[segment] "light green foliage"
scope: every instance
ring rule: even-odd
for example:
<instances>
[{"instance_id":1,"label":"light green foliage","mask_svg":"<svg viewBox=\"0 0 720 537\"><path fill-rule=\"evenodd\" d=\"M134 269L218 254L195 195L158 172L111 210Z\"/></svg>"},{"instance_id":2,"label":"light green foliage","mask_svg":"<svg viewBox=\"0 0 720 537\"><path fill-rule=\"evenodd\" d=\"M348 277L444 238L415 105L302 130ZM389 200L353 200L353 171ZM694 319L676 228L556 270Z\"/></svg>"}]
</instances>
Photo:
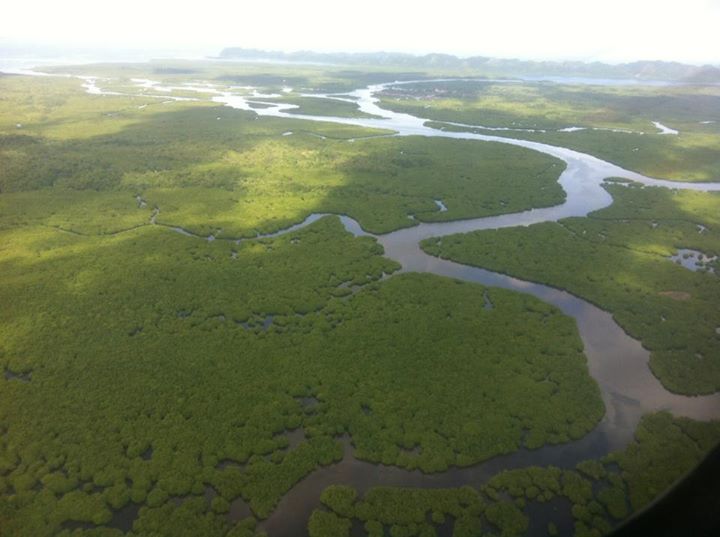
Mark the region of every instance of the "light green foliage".
<instances>
[{"instance_id":1,"label":"light green foliage","mask_svg":"<svg viewBox=\"0 0 720 537\"><path fill-rule=\"evenodd\" d=\"M308 473L343 457L337 434L350 433L361 458L433 472L517 449L526 430L529 448L579 437L593 427L603 411L597 388L588 375L572 321L534 299L503 291L491 291L495 310L482 311L484 288L426 276L406 275L379 285L376 280L398 268L371 238L351 238L332 217L286 237L242 242L196 240L150 224L151 220L220 236L250 236L297 222L314 210L353 214L369 229L386 230L409 225L408 212L420 219L458 218L557 203L563 196L555 181L561 167L557 161L529 151L483 144L437 143L420 138L345 141L378 131L290 120L256 119L255 115L197 102L163 104L150 97L104 97L83 95L76 80L3 77L0 107L0 268L4 277L0 287L0 359L5 369L28 378L0 380L2 492L14 500L3 508L4 531L13 537L29 530L39 537L57 532L66 521L109 524L111 512L132 502L144 505L134 529L139 535L169 532L219 535L231 530L223 518L230 502L241 495L260 518L268 515L285 492ZM305 440L289 450L286 431L303 428ZM210 503L199 498L208 484L220 493ZM136 67L126 66L122 77L143 76ZM441 198L451 210L438 214L434 199ZM255 530L238 525L232 531L245 535ZM318 401L306 408L302 397ZM221 468L223 459L239 463Z\"/></svg>"},{"instance_id":2,"label":"light green foliage","mask_svg":"<svg viewBox=\"0 0 720 537\"><path fill-rule=\"evenodd\" d=\"M94 96L84 94L79 80L35 77L0 77L3 98L0 102L0 147L3 166L0 184L3 192L25 190L49 186L63 186L75 189L105 189L142 182L139 177L146 175L144 183L156 184L164 178L173 186L217 186L227 188L240 174L238 170L224 164L221 158L229 152L250 149L259 141L282 137L282 133L294 129L334 139L344 139L387 133L383 131L349 126L267 118L258 122L254 113L235 110L207 101L169 103L143 96Z\"/></svg>"},{"instance_id":3,"label":"light green foliage","mask_svg":"<svg viewBox=\"0 0 720 537\"><path fill-rule=\"evenodd\" d=\"M352 139L381 134L386 131L258 116L207 102L183 102L164 105L146 97L87 96L82 93L77 80L66 80L59 86L44 78L0 77L0 87L7 95L0 105L0 193L52 188L35 198L18 198L27 202L22 214L14 209L6 218L11 222L27 222L49 197L52 220L48 225L62 225L80 232L114 231L140 224L155 205L160 208L157 222L184 227L203 234L215 233L221 236L253 236L260 232L272 232L302 220L312 212L346 213L357 219L368 230L379 233L416 224L407 215L414 214L418 220L447 220L497 214L556 204L565 196L556 181L563 163L528 150L495 144L419 138ZM148 207L129 216L121 208L141 193ZM103 196L94 192L75 197L65 189L126 192L127 201L117 192ZM107 212L89 212L100 217L93 221L79 210L87 202ZM439 213L433 199L442 199L449 210Z\"/></svg>"},{"instance_id":4,"label":"light green foliage","mask_svg":"<svg viewBox=\"0 0 720 537\"><path fill-rule=\"evenodd\" d=\"M447 121L474 125L531 129L544 129L548 132L478 131L498 135L539 141L582 151L650 176L689 181L704 181L719 180L720 156L720 90L712 86L668 86L664 87L564 85L541 83L507 83L458 81L454 82L398 86L388 91L382 103L384 107L441 122ZM655 120L680 131L680 135L663 135L652 125ZM572 126L585 127L584 131L560 132L556 130ZM440 123L432 124L453 131L464 128ZM593 128L623 130L632 132L615 132Z\"/></svg>"},{"instance_id":5,"label":"light green foliage","mask_svg":"<svg viewBox=\"0 0 720 537\"><path fill-rule=\"evenodd\" d=\"M227 533L226 537L267 537L265 532L256 533L255 529L256 527L256 521L253 517L249 517L239 522Z\"/></svg>"},{"instance_id":6,"label":"light green foliage","mask_svg":"<svg viewBox=\"0 0 720 537\"><path fill-rule=\"evenodd\" d=\"M395 389L381 398L373 389L364 401L372 414L352 423L350 431L356 444L356 457L430 471L444 470L450 464L466 465L518 447L523 429L528 429L526 444L531 447L578 438L592 428L602 413L596 385L588 376L574 327L553 309L517 294L494 289L488 291L491 301L504 307L482 311L480 290L476 286L444 280L432 281L433 301L428 301L428 291L422 288L429 277L415 275L390 280L375 293L359 294L353 302L356 311L366 319L364 329L378 342L377 359L366 345L363 367L374 371L375 382L394 383ZM342 361L349 378L360 379L357 385L371 387L356 363ZM350 345L359 338L353 334L355 325L345 322L337 329L340 340ZM513 332L512 344L498 345L499 341L506 341L508 326L516 324L524 328ZM412 392L396 382L408 375L413 378ZM403 434L396 436L391 432L398 420L403 421ZM404 322L415 317L414 330L406 331ZM419 333L427 340L424 352L419 352ZM460 387L472 377L474 387L468 391ZM338 356L353 356L350 347L337 352ZM561 427L556 419L560 413L566 416ZM408 408L407 401L415 401L415 409ZM474 335L472 344L467 337L470 332ZM442 372L434 366L443 363Z\"/></svg>"},{"instance_id":7,"label":"light green foliage","mask_svg":"<svg viewBox=\"0 0 720 537\"><path fill-rule=\"evenodd\" d=\"M142 207L130 192L111 192L79 191L56 188L29 192L6 193L0 196L0 228L19 226L42 225L70 232L89 234L108 234L149 224L151 210L148 206Z\"/></svg>"},{"instance_id":8,"label":"light green foliage","mask_svg":"<svg viewBox=\"0 0 720 537\"><path fill-rule=\"evenodd\" d=\"M591 500L593 496L590 482L575 471L565 471L562 475L562 494L575 504L585 504Z\"/></svg>"},{"instance_id":9,"label":"light green foliage","mask_svg":"<svg viewBox=\"0 0 720 537\"><path fill-rule=\"evenodd\" d=\"M474 489L467 487L455 489L410 489L383 487L376 487L369 490L355 506L355 516L361 520L375 520L388 525L394 524L406 526L413 524L423 524L426 520L426 514L431 510L456 517L468 510L475 515L483 511L482 499Z\"/></svg>"},{"instance_id":10,"label":"light green foliage","mask_svg":"<svg viewBox=\"0 0 720 537\"><path fill-rule=\"evenodd\" d=\"M381 66L375 65L359 66L350 70L344 65L279 64L235 61L231 62L220 62L197 60L177 60L163 59L148 62L136 63L106 63L45 67L43 71L56 73L106 77L121 89L130 78L149 78L167 85L178 85L189 81L210 82L224 89L232 88L237 91L243 91L243 86L252 86L264 94L281 93L283 89L290 87L293 91L290 95L305 93L337 93L349 91L372 84L402 80L414 80L428 76L421 72L398 72L398 65ZM445 76L452 71L437 69L433 75ZM188 91L187 95L198 95Z\"/></svg>"},{"instance_id":11,"label":"light green foliage","mask_svg":"<svg viewBox=\"0 0 720 537\"><path fill-rule=\"evenodd\" d=\"M211 507L214 512L219 513L227 513L229 509L229 503L226 499L221 496L216 496L211 503Z\"/></svg>"},{"instance_id":12,"label":"light green foliage","mask_svg":"<svg viewBox=\"0 0 720 537\"><path fill-rule=\"evenodd\" d=\"M134 532L138 535L148 535L168 537L195 537L199 535L221 535L227 532L227 521L208 510L205 500L200 496L183 501L179 507L170 502L158 507L153 508L149 507L142 510L134 526Z\"/></svg>"},{"instance_id":13,"label":"light green foliage","mask_svg":"<svg viewBox=\"0 0 720 537\"><path fill-rule=\"evenodd\" d=\"M453 536L479 536L485 530L493 529L506 536L526 534L529 519L519 507L531 502L550 502L563 497L571 502L576 536L601 536L607 534L612 526L629 515L628 489L633 511L641 508L666 490L676 479L696 465L707 451L720 440L720 422L700 422L674 417L667 413L644 415L639 425L633 442L625 449L602 459L583 461L577 466L588 478L573 470L564 470L554 467L530 467L504 471L494 476L478 491L468 486L456 489L370 488L360 500L349 487L331 487L323 493L323 503L348 521L354 517L364 522L370 536L381 536L384 528L390 527L398 535L431 535L447 517L452 519ZM342 497L338 511L325 498ZM548 535L557 535L557 524L552 521L548 524Z\"/></svg>"},{"instance_id":14,"label":"light green foliage","mask_svg":"<svg viewBox=\"0 0 720 537\"><path fill-rule=\"evenodd\" d=\"M316 511L311 515L308 526L309 537L349 537L351 524L349 520L340 517L331 512Z\"/></svg>"},{"instance_id":15,"label":"light green foliage","mask_svg":"<svg viewBox=\"0 0 720 537\"><path fill-rule=\"evenodd\" d=\"M527 530L528 524L528 520L513 502L497 502L488 506L485 511L485 515L488 521L495 526L501 529L501 537L512 537L521 536Z\"/></svg>"},{"instance_id":16,"label":"light green foliage","mask_svg":"<svg viewBox=\"0 0 720 537\"><path fill-rule=\"evenodd\" d=\"M372 488L360 499L356 498L355 491L348 487L331 487L323 493L323 503L332 508L334 513L350 523L352 517L362 521L369 535L380 537L387 527L391 536L408 537L430 537L436 535L436 527L445 522L445 515L454 519L454 535L466 536L477 535L481 527L480 516L484 509L484 502L477 491L469 487L454 489L420 489L381 487ZM341 511L336 510L326 501L328 490L335 497L340 491L345 500L352 499L352 503L342 502ZM507 528L508 519L504 518L498 522L501 528ZM326 513L317 510L313 515Z\"/></svg>"},{"instance_id":17,"label":"light green foliage","mask_svg":"<svg viewBox=\"0 0 720 537\"><path fill-rule=\"evenodd\" d=\"M61 496L57 503L54 511L51 516L58 520L83 521L90 522L100 525L109 521L111 516L111 512L104 503L100 494L88 494L75 490Z\"/></svg>"},{"instance_id":18,"label":"light green foliage","mask_svg":"<svg viewBox=\"0 0 720 537\"><path fill-rule=\"evenodd\" d=\"M338 443L330 437L333 425L332 420L326 427L325 433L329 436L318 436L299 446L294 450L285 455L280 462L272 462L259 457L252 459L245 473L228 487L224 480L220 491L230 496L235 496L239 492L250 499L250 504L254 512L264 518L270 514L278 500L297 482L317 467L323 465L327 465L342 459L342 451Z\"/></svg>"},{"instance_id":19,"label":"light green foliage","mask_svg":"<svg viewBox=\"0 0 720 537\"><path fill-rule=\"evenodd\" d=\"M300 96L291 95L276 99L264 99L263 102L278 102L290 104L298 106L298 108L286 110L290 113L320 116L349 117L369 118L378 117L367 113L360 111L355 103L324 98Z\"/></svg>"},{"instance_id":20,"label":"light green foliage","mask_svg":"<svg viewBox=\"0 0 720 537\"><path fill-rule=\"evenodd\" d=\"M121 531L113 528L101 527L96 528L76 529L72 531L66 529L58 533L56 537L123 537L125 534Z\"/></svg>"},{"instance_id":21,"label":"light green foliage","mask_svg":"<svg viewBox=\"0 0 720 537\"><path fill-rule=\"evenodd\" d=\"M628 514L626 492L622 486L611 486L600 490L597 496L599 501L605 506L609 514L614 518L620 520L625 518Z\"/></svg>"},{"instance_id":22,"label":"light green foliage","mask_svg":"<svg viewBox=\"0 0 720 537\"><path fill-rule=\"evenodd\" d=\"M592 130L568 133L531 134L530 136L516 136L522 138L565 147L596 156L602 159L651 177L682 181L720 181L720 128L698 124L694 121L672 123L673 127L681 130L680 135L665 135L654 132L655 128L650 124L644 127L645 134L601 131Z\"/></svg>"},{"instance_id":23,"label":"light green foliage","mask_svg":"<svg viewBox=\"0 0 720 537\"><path fill-rule=\"evenodd\" d=\"M354 514L354 510L353 505L357 497L357 493L353 487L338 485L329 487L323 491L320 499L322 503L335 512L342 516L351 518Z\"/></svg>"},{"instance_id":24,"label":"light green foliage","mask_svg":"<svg viewBox=\"0 0 720 537\"><path fill-rule=\"evenodd\" d=\"M0 77L0 364L9 374L0 377L0 522L3 536L120 536L113 510L140 508L132 530L134 536L252 537L258 535L254 516L233 524L228 518L232 502L241 496L259 519L269 515L285 492L314 470L344 457L340 436L348 434L360 459L430 472L477 463L498 454L580 438L595 426L604 411L596 383L589 377L575 325L558 311L526 295L424 275L406 274L379 281L399 268L371 238L352 238L333 217L279 238L240 242L187 238L151 221L220 237L249 237L297 223L312 212L346 213L378 233L415 224L411 219L434 221L498 214L558 203L564 196L556 182L561 162L528 150L496 144L411 137L362 139L384 131L256 116L206 102L163 103L149 89L137 97L84 95L77 79ZM349 487L330 487L309 523L310 535L347 536L356 517L373 537L432 537L443 524L452 525L455 537L476 537L483 531L517 536L528 528L523 506L561 496L574 500L578 535L606 532L608 514L621 519L625 491L640 505L675 477L665 445L654 446L667 429L672 445L697 445L682 461L690 466L719 434L705 425L663 417L644 421L636 444L616 457L623 473L611 473L595 498L590 480L571 470L532 468L500 474L483 489L428 490L375 488L361 498ZM181 62L167 65L101 65L77 69L113 78L100 84L118 91L130 91L129 77L146 77L177 85L190 78L212 80L220 85L251 84L271 93L285 86L336 91L397 78L397 72L367 73L308 67L288 75L285 67L249 68ZM677 237L711 254L714 234L690 237L689 215L699 215L711 227L717 218L714 202L683 195L650 203L666 211L677 205L670 232L661 229L658 242L633 246L645 256L669 252ZM311 113L353 114L350 105L288 96ZM618 249L638 234L598 222L610 246ZM586 476L604 480L607 468L585 463ZM662 468L650 481L639 470L644 463ZM649 205L637 203L631 211L656 220ZM290 432L300 430L303 441L290 443ZM449 210L438 212L433 199L441 199ZM485 292L495 308L483 310ZM174 94L196 96L188 89Z\"/></svg>"},{"instance_id":25,"label":"light green foliage","mask_svg":"<svg viewBox=\"0 0 720 537\"><path fill-rule=\"evenodd\" d=\"M494 476L484 492L497 501L497 490L503 490L515 499L525 497L530 500L538 500L543 501L548 500L551 496L560 494L564 490L561 481L564 477L562 471L556 468L541 468L531 467L527 469L504 471Z\"/></svg>"},{"instance_id":26,"label":"light green foliage","mask_svg":"<svg viewBox=\"0 0 720 537\"><path fill-rule=\"evenodd\" d=\"M204 234L219 231L219 236L252 236L259 232L271 232L297 222L312 212L344 213L353 217L370 232L385 232L416 224L407 216L412 213L420 221L448 220L523 210L529 207L551 205L562 200L562 192L555 181L561 170L561 163L526 151L499 145L416 138L366 139L350 144L346 142L320 141L310 136L294 135L259 143L252 149L242 153L230 152L223 157L223 164L231 167L238 176L234 190L183 188L151 188L142 191L149 203L160 207L159 223L182 224L189 229ZM442 198L449 211L439 213L434 201ZM155 183L137 185L141 189Z\"/></svg>"},{"instance_id":27,"label":"light green foliage","mask_svg":"<svg viewBox=\"0 0 720 537\"><path fill-rule=\"evenodd\" d=\"M720 98L720 90L713 86L633 86L580 84L576 85L526 81L459 81L423 82L392 87L382 94L382 102L391 108L412 113L428 119L494 127L555 130L570 126L644 130L653 133L652 120L673 124L716 120L720 119L716 104Z\"/></svg>"},{"instance_id":28,"label":"light green foliage","mask_svg":"<svg viewBox=\"0 0 720 537\"><path fill-rule=\"evenodd\" d=\"M720 232L718 218L720 211L720 195L713 193L676 192L668 189L612 186L607 187L615 200L615 205L584 218L574 218L522 228L479 232L423 242L423 248L430 253L565 289L610 311L622 327L651 351L650 365L655 375L672 391L688 394L710 393L720 389L720 337L715 331L720 325L720 279L713 273L693 272L671 262L668 257L680 248L693 248L714 256L720 253ZM556 255L567 251L572 255ZM700 223L709 229L697 228Z\"/></svg>"},{"instance_id":29,"label":"light green foliage","mask_svg":"<svg viewBox=\"0 0 720 537\"><path fill-rule=\"evenodd\" d=\"M720 422L703 423L681 418L674 418L666 413L660 413L642 421L636 432L637 441L624 451L613 455L610 460L615 461L621 466L623 480L627 483L631 505L634 510L641 509L666 490L676 481L693 468L701 459L720 439Z\"/></svg>"},{"instance_id":30,"label":"light green foliage","mask_svg":"<svg viewBox=\"0 0 720 537\"><path fill-rule=\"evenodd\" d=\"M602 479L606 474L604 466L598 461L594 460L588 460L584 461L577 465L577 469L583 474L595 480Z\"/></svg>"},{"instance_id":31,"label":"light green foliage","mask_svg":"<svg viewBox=\"0 0 720 537\"><path fill-rule=\"evenodd\" d=\"M384 537L384 531L382 523L375 520L369 520L365 522L364 527L367 532L368 537Z\"/></svg>"},{"instance_id":32,"label":"light green foliage","mask_svg":"<svg viewBox=\"0 0 720 537\"><path fill-rule=\"evenodd\" d=\"M42 226L9 226L2 230L0 339L3 365L13 371L31 371L31 381L0 380L0 421L7 430L1 453L9 469L5 482L26 499L23 509L12 508L7 533L12 536L47 508L40 498L89 481L101 487L83 513L53 508L55 518L43 523L33 535L50 535L65 518L105 523L110 511L131 501L147 504L140 517L142 532L153 532L162 519L211 536L230 501L241 494L261 518L268 515L285 492L316 467L337 461L343 454L335 435L350 432L359 458L430 471L442 470L453 464L468 464L519 448L524 429L530 446L580 437L593 427L603 412L597 387L588 375L576 329L568 318L533 298L502 290L487 290L495 309L483 310L484 287L411 273L378 284L381 275L397 269L371 238L352 238L335 218L326 218L300 231L277 238L240 243L193 239L153 225L113 235L83 236ZM221 495L197 512L197 525L184 522L195 513L172 506L172 497L203 493L203 483L211 484ZM286 431L302 427L307 439L289 451ZM356 294L337 293L345 283L361 286ZM216 465L227 458L246 465L221 469ZM301 398L314 397L319 404L306 408Z\"/></svg>"},{"instance_id":33,"label":"light green foliage","mask_svg":"<svg viewBox=\"0 0 720 537\"><path fill-rule=\"evenodd\" d=\"M364 523L369 535L374 536L383 535L384 528L389 528L390 535L404 537L430 537L435 535L438 528L449 516L454 536L469 537L480 535L483 529L497 528L505 536L521 535L527 527L527 519L517 507L511 502L492 503L488 506L480 493L473 488L465 487L454 489L416 489L406 488L376 487L369 490L362 498L354 500L354 517ZM353 515L344 515L334 510L338 516L343 516L349 523ZM345 487L344 496L356 498ZM313 516L326 513L316 510ZM489 523L483 524L482 519L483 515ZM343 504L342 509L347 511L347 506ZM336 491L338 487L331 488Z\"/></svg>"}]
</instances>

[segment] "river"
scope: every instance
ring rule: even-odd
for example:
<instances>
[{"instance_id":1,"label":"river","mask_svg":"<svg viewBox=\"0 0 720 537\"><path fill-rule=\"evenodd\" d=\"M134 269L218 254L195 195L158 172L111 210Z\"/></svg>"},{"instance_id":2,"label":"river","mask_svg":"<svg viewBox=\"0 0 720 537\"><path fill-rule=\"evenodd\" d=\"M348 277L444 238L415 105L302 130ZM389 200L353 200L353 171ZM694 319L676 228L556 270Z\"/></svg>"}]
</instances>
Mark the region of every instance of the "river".
<instances>
[{"instance_id":1,"label":"river","mask_svg":"<svg viewBox=\"0 0 720 537\"><path fill-rule=\"evenodd\" d=\"M384 89L397 83L372 85L343 95L310 95L319 98L337 99L357 103L358 109L377 117L371 118L329 117L290 113L297 106L262 101L262 95L242 96L208 86L204 90L214 101L234 108L252 111L261 116L336 123L395 131L393 136L425 136L496 142L520 146L561 159L567 166L558 181L567 194L565 202L557 206L490 217L448 222L424 223L375 237L384 248L386 256L402 264L401 272L424 272L528 293L557 307L576 321L588 362L589 371L599 384L606 409L605 416L593 431L578 441L531 450L524 449L466 468L454 468L442 473L429 475L360 461L353 456L351 443L345 440L345 455L341 462L312 472L285 495L272 515L259 525L272 537L295 537L306 535L306 522L312 510L318 506L321 491L331 484L350 484L361 492L373 486L386 485L418 487L453 487L467 485L478 486L503 469L535 465L573 466L581 460L600 457L611 451L624 448L631 440L640 417L647 412L668 410L677 415L703 420L720 418L720 392L710 396L687 397L669 393L652 374L648 366L649 353L614 321L611 314L565 291L429 256L420 249L419 242L427 238L474 231L527 225L574 216L582 216L610 205L613 199L601 185L607 177L622 177L648 185L707 191L720 191L720 183L687 183L654 179L625 169L592 156L565 148L532 141L466 132L448 132L426 126L427 119L383 109L376 95ZM343 215L345 228L357 235L367 235L356 221ZM270 236L290 232L309 224L323 216L315 213L302 222ZM103 93L93 77L84 77L85 87L89 93ZM145 87L154 83L142 80Z\"/></svg>"}]
</instances>

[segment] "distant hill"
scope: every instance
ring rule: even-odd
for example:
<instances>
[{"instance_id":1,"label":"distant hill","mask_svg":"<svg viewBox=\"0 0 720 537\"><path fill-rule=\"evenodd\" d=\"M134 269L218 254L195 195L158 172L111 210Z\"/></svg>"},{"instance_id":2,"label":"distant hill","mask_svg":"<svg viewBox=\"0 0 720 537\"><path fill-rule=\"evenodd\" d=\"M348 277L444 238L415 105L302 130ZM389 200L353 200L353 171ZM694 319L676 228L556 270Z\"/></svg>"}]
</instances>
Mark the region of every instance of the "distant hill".
<instances>
[{"instance_id":1,"label":"distant hill","mask_svg":"<svg viewBox=\"0 0 720 537\"><path fill-rule=\"evenodd\" d=\"M223 59L231 59L255 61L273 61L352 65L380 65L419 68L471 69L484 71L487 75L504 76L564 76L598 78L619 78L645 80L655 80L698 83L720 83L720 68L711 65L697 66L675 62L655 61L642 61L612 65L598 62L562 61L534 61L492 58L479 56L463 58L447 54L437 54L417 55L388 52L360 53L322 53L310 51L284 52L231 47L222 50L219 57Z\"/></svg>"}]
</instances>

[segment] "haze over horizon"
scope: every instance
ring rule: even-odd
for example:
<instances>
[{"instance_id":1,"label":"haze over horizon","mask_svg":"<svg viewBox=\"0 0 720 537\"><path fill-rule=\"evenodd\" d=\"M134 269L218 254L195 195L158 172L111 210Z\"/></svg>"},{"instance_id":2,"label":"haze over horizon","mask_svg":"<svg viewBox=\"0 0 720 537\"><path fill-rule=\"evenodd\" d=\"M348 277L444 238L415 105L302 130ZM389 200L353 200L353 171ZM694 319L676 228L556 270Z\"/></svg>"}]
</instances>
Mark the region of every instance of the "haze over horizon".
<instances>
[{"instance_id":1,"label":"haze over horizon","mask_svg":"<svg viewBox=\"0 0 720 537\"><path fill-rule=\"evenodd\" d=\"M698 64L720 64L720 52L716 43L716 30L720 25L720 2L713 0L688 0L684 2L640 0L633 2L618 0L591 3L568 0L550 0L540 3L529 0L509 0L501 5L470 5L458 0L447 0L440 6L424 7L405 1L391 3L368 0L357 11L328 0L312 0L300 3L283 0L271 4L239 6L226 0L209 0L199 9L164 0L151 3L132 0L112 5L82 0L71 0L61 3L40 0L11 5L0 23L0 44L55 46L59 48L92 49L101 54L117 49L176 52L180 54L217 54L222 48L235 46L282 51L311 50L321 52L365 52L446 53L461 56L484 56L540 60L573 60L615 63L642 60L662 60Z\"/></svg>"}]
</instances>

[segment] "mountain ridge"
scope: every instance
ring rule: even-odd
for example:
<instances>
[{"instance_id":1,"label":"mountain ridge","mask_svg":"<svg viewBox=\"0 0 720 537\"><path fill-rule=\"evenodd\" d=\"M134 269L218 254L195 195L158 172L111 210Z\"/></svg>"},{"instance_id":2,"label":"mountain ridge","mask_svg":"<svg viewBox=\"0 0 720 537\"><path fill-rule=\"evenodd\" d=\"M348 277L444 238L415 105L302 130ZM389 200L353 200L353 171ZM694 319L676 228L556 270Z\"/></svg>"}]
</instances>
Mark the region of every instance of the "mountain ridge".
<instances>
[{"instance_id":1,"label":"mountain ridge","mask_svg":"<svg viewBox=\"0 0 720 537\"><path fill-rule=\"evenodd\" d=\"M486 70L488 74L512 76L568 76L598 78L620 78L697 83L720 83L720 67L713 65L693 65L670 61L649 60L615 64L609 64L596 61L592 62L572 61L543 61L495 58L483 56L475 56L463 58L449 54L433 53L422 55L382 51L369 53L361 52L346 52L328 53L305 50L291 52L273 51L235 47L226 47L220 53L218 58L254 61L274 61L350 65L391 65L407 67Z\"/></svg>"}]
</instances>

